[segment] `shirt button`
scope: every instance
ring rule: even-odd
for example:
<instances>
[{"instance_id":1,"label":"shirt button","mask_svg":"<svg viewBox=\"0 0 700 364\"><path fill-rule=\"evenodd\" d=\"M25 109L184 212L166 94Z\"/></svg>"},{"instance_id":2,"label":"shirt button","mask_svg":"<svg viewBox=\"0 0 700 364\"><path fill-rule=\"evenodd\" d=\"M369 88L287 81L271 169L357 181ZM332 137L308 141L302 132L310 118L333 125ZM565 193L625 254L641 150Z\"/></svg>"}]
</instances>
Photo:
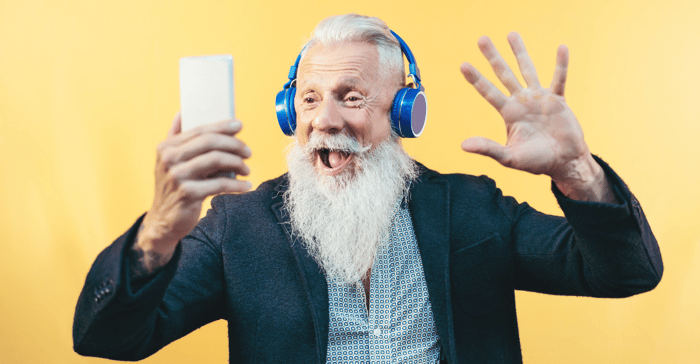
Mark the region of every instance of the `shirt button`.
<instances>
[{"instance_id":1,"label":"shirt button","mask_svg":"<svg viewBox=\"0 0 700 364\"><path fill-rule=\"evenodd\" d=\"M374 330L374 335L376 336L380 336L382 332L381 329L378 328Z\"/></svg>"}]
</instances>

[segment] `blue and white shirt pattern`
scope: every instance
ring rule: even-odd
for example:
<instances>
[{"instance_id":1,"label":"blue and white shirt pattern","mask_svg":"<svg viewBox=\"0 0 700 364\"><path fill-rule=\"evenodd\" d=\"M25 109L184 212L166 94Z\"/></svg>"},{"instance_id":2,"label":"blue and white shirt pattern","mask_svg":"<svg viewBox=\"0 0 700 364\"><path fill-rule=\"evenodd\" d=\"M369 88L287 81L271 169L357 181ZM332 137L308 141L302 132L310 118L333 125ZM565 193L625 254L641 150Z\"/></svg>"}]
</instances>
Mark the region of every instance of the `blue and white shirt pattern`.
<instances>
[{"instance_id":1,"label":"blue and white shirt pattern","mask_svg":"<svg viewBox=\"0 0 700 364\"><path fill-rule=\"evenodd\" d=\"M355 285L329 280L328 284L329 302L329 332L327 358L327 364L344 363L342 364L438 363L440 352L439 341L430 303L421 259L409 212L402 203L395 214L388 243L383 244L372 266L370 281L370 308L368 313L365 298L365 293L361 281Z\"/></svg>"}]
</instances>

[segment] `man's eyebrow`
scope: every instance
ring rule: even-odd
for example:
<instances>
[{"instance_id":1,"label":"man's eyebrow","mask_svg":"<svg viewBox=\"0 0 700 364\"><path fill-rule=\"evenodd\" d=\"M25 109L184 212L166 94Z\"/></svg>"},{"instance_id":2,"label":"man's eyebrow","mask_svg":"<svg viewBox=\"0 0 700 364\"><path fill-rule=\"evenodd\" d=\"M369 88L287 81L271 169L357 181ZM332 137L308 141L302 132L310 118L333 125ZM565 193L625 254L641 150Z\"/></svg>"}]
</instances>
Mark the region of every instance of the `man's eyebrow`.
<instances>
[{"instance_id":1,"label":"man's eyebrow","mask_svg":"<svg viewBox=\"0 0 700 364\"><path fill-rule=\"evenodd\" d=\"M354 77L345 77L340 79L334 89L334 93L335 93L341 96L346 94L351 91L359 91L360 80Z\"/></svg>"},{"instance_id":2,"label":"man's eyebrow","mask_svg":"<svg viewBox=\"0 0 700 364\"><path fill-rule=\"evenodd\" d=\"M355 77L348 76L343 78L339 79L332 89L333 93L337 95L342 96L346 94L351 91L357 91L362 93L360 88L361 80ZM304 93L310 90L314 90L318 88L318 83L313 82L300 85L298 84L297 92Z\"/></svg>"},{"instance_id":3,"label":"man's eyebrow","mask_svg":"<svg viewBox=\"0 0 700 364\"><path fill-rule=\"evenodd\" d=\"M356 77L347 76L342 78L341 77L338 81L338 84L343 85L355 85L359 84L359 79Z\"/></svg>"}]
</instances>

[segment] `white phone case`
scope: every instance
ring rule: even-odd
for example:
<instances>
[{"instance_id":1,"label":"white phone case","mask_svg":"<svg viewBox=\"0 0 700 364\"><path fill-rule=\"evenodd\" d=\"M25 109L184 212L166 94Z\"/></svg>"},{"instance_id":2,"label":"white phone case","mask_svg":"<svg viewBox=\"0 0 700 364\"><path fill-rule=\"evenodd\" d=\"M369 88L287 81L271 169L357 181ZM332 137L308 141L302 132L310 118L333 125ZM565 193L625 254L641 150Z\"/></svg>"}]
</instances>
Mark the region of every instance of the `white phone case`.
<instances>
[{"instance_id":1,"label":"white phone case","mask_svg":"<svg viewBox=\"0 0 700 364\"><path fill-rule=\"evenodd\" d=\"M181 107L181 131L184 132L199 126L234 118L233 64L231 55L212 55L208 56L185 57L180 59L180 85ZM221 177L236 178L236 174L231 171L218 173L209 178Z\"/></svg>"},{"instance_id":2,"label":"white phone case","mask_svg":"<svg viewBox=\"0 0 700 364\"><path fill-rule=\"evenodd\" d=\"M231 55L213 55L209 56L184 57L180 59L180 84L182 131L186 131L199 126L219 121L234 118L234 105L233 64Z\"/></svg>"}]
</instances>

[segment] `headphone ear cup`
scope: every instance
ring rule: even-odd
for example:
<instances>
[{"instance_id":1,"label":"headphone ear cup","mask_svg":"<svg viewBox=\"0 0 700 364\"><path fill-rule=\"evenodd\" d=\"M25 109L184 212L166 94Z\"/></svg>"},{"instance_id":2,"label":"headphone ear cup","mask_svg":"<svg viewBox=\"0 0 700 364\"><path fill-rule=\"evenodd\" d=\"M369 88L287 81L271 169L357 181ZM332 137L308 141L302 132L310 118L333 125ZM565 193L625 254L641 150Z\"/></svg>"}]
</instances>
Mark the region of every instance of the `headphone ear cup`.
<instances>
[{"instance_id":1,"label":"headphone ear cup","mask_svg":"<svg viewBox=\"0 0 700 364\"><path fill-rule=\"evenodd\" d=\"M296 128L296 114L294 106L294 100L296 89L295 87L290 87L279 92L276 97L276 112L279 125L285 135L293 136Z\"/></svg>"},{"instance_id":2,"label":"headphone ear cup","mask_svg":"<svg viewBox=\"0 0 700 364\"><path fill-rule=\"evenodd\" d=\"M392 127L399 136L405 138L414 138L420 136L424 129L427 116L427 101L425 93L419 89L409 88L402 88L397 93L393 101L391 112Z\"/></svg>"}]
</instances>

